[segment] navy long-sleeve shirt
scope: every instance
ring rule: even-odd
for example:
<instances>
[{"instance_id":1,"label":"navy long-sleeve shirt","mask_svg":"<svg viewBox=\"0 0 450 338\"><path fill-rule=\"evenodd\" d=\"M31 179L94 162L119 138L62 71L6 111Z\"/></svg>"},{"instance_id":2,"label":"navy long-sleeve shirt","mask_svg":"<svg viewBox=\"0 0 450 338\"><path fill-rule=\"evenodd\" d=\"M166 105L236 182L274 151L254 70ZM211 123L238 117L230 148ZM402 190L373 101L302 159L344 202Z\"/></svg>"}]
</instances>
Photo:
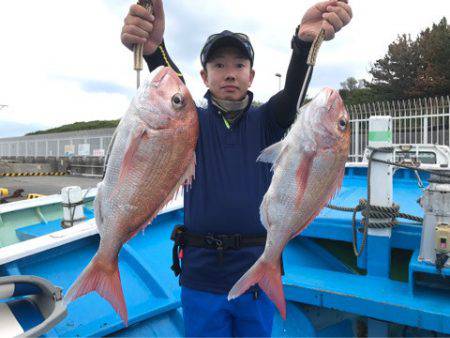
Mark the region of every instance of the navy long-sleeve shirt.
<instances>
[{"instance_id":1,"label":"navy long-sleeve shirt","mask_svg":"<svg viewBox=\"0 0 450 338\"><path fill-rule=\"evenodd\" d=\"M230 129L226 125L216 106L212 104L209 90L205 96L208 103L206 108L197 108L199 120L200 132L196 150L197 165L195 179L191 188L184 194L185 227L191 232L199 234L221 234L262 235L266 232L260 221L259 214L259 207L271 181L270 164L255 162L263 149L281 140L287 129L295 119L298 96L307 70L306 59L311 45L296 38L293 44L293 53L286 77L285 88L274 96L266 103L258 107L251 106L253 94L249 91L250 99L247 109L240 119L234 123ZM263 245L225 251L220 261L217 250L193 247L186 247L184 251L180 284L193 289L217 293L227 293L238 279L251 267L263 252ZM168 56L164 48L153 55L145 58L151 71L161 65L168 65L178 70ZM166 53L165 58L160 53Z\"/></svg>"}]
</instances>

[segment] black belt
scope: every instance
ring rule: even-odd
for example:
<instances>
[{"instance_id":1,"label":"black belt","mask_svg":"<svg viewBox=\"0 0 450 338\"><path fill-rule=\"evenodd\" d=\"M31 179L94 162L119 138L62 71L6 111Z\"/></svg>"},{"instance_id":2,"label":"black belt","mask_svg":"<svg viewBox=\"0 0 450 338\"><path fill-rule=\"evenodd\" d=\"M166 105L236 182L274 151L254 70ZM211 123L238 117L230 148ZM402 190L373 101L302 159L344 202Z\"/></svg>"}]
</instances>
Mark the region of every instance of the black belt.
<instances>
[{"instance_id":1,"label":"black belt","mask_svg":"<svg viewBox=\"0 0 450 338\"><path fill-rule=\"evenodd\" d=\"M239 234L229 235L223 235L209 234L205 235L195 234L187 231L187 229L183 226L178 225L174 229L171 235L171 240L175 241L172 253L173 263L171 267L177 277L181 272L179 257L180 251L186 246L188 246L218 250L219 262L222 263L223 257L223 252L227 250L238 250L243 247L265 246L266 240L266 235L254 236L243 236Z\"/></svg>"}]
</instances>

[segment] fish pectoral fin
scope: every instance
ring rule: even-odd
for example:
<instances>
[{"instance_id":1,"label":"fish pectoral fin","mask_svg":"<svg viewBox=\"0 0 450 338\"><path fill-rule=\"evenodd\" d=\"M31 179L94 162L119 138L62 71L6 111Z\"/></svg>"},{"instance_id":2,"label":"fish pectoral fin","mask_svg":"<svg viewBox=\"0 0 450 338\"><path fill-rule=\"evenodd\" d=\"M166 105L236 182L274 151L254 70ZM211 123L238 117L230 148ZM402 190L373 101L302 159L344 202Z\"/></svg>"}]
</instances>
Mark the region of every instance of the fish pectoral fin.
<instances>
[{"instance_id":1,"label":"fish pectoral fin","mask_svg":"<svg viewBox=\"0 0 450 338\"><path fill-rule=\"evenodd\" d=\"M147 127L141 124L132 134L121 165L119 177L119 181L123 181L123 180L127 175L130 171L132 169L133 159L140 145L143 140L148 140L150 136L149 135L150 133Z\"/></svg>"},{"instance_id":2,"label":"fish pectoral fin","mask_svg":"<svg viewBox=\"0 0 450 338\"><path fill-rule=\"evenodd\" d=\"M339 193L342 187L343 180L345 173L345 165L344 167L336 177L336 178L332 184L331 187L330 193L327 198L327 202L326 204L330 203Z\"/></svg>"},{"instance_id":3,"label":"fish pectoral fin","mask_svg":"<svg viewBox=\"0 0 450 338\"><path fill-rule=\"evenodd\" d=\"M192 158L187 168L185 173L180 178L178 182L168 194L165 199L155 211L152 215L150 215L144 223L134 231L130 238L135 236L138 232L145 229L153 220L166 205L177 196L178 192L180 192L184 184L185 187L190 186L193 180L195 175L195 171L196 159L195 152L193 152Z\"/></svg>"},{"instance_id":4,"label":"fish pectoral fin","mask_svg":"<svg viewBox=\"0 0 450 338\"><path fill-rule=\"evenodd\" d=\"M185 173L182 178L182 183L184 187L188 190L189 190L195 177L196 157L196 155L194 151L192 158L192 159Z\"/></svg>"},{"instance_id":5,"label":"fish pectoral fin","mask_svg":"<svg viewBox=\"0 0 450 338\"><path fill-rule=\"evenodd\" d=\"M304 153L300 161L296 174L297 193L296 200L296 207L299 208L304 196L307 186L310 173L314 158L317 154L314 152L308 152Z\"/></svg>"},{"instance_id":6,"label":"fish pectoral fin","mask_svg":"<svg viewBox=\"0 0 450 338\"><path fill-rule=\"evenodd\" d=\"M281 141L279 142L274 144L270 146L263 150L257 159L258 162L272 163L273 164L272 169L276 166L282 154L283 153L287 150L288 146L283 143L285 142Z\"/></svg>"},{"instance_id":7,"label":"fish pectoral fin","mask_svg":"<svg viewBox=\"0 0 450 338\"><path fill-rule=\"evenodd\" d=\"M326 197L321 203L320 201L319 207L310 215L308 217L301 227L292 235L291 239L297 236L319 215L322 210L334 197L339 191L345 171L345 166L342 171L337 177L333 184L329 194Z\"/></svg>"}]
</instances>

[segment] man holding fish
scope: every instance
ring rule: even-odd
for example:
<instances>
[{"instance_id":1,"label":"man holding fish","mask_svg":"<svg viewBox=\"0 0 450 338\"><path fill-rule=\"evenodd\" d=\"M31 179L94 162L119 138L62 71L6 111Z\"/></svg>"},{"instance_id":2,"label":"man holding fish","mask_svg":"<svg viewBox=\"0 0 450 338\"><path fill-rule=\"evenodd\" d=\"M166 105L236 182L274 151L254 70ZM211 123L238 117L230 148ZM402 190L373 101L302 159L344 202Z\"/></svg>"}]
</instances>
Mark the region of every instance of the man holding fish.
<instances>
[{"instance_id":1,"label":"man holding fish","mask_svg":"<svg viewBox=\"0 0 450 338\"><path fill-rule=\"evenodd\" d=\"M179 246L173 268L180 276L183 312L187 336L271 336L275 303L285 318L285 305L281 282L280 255L287 242L302 231L326 204L341 183L349 139L348 115L337 92L327 88L302 110L302 118L297 119L296 105L307 70L306 60L312 42L323 27L326 41L333 39L336 33L351 21L352 13L348 0L338 1L332 0L317 3L307 10L292 39L292 54L284 88L259 107L252 107L253 94L249 90L255 75L253 67L254 51L249 39L245 34L226 31L209 36L201 52L201 77L208 90L205 96L208 103L206 108L197 108L199 131L195 155L196 159L195 178L190 189L185 192L185 214L184 227L176 230L173 236ZM153 0L153 15L138 5L132 5L123 25L121 40L131 50L135 44L144 44L144 57L151 71L160 66L170 66L183 79L178 69L169 56L163 41L165 24L162 0ZM256 162L258 156L260 161L272 163L273 177L270 165ZM178 257L182 264L179 270ZM292 125L288 135L283 137Z\"/></svg>"}]
</instances>

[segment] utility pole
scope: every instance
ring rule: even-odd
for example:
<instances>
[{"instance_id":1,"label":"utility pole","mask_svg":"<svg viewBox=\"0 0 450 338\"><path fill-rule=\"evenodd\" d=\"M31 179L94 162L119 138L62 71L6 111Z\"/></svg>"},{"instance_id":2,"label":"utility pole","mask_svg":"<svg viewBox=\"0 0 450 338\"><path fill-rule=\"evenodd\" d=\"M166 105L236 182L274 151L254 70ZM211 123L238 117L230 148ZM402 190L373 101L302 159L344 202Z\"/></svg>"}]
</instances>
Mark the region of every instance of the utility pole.
<instances>
[{"instance_id":1,"label":"utility pole","mask_svg":"<svg viewBox=\"0 0 450 338\"><path fill-rule=\"evenodd\" d=\"M275 76L278 77L279 91L281 91L281 87L282 75L280 73L276 73Z\"/></svg>"}]
</instances>

